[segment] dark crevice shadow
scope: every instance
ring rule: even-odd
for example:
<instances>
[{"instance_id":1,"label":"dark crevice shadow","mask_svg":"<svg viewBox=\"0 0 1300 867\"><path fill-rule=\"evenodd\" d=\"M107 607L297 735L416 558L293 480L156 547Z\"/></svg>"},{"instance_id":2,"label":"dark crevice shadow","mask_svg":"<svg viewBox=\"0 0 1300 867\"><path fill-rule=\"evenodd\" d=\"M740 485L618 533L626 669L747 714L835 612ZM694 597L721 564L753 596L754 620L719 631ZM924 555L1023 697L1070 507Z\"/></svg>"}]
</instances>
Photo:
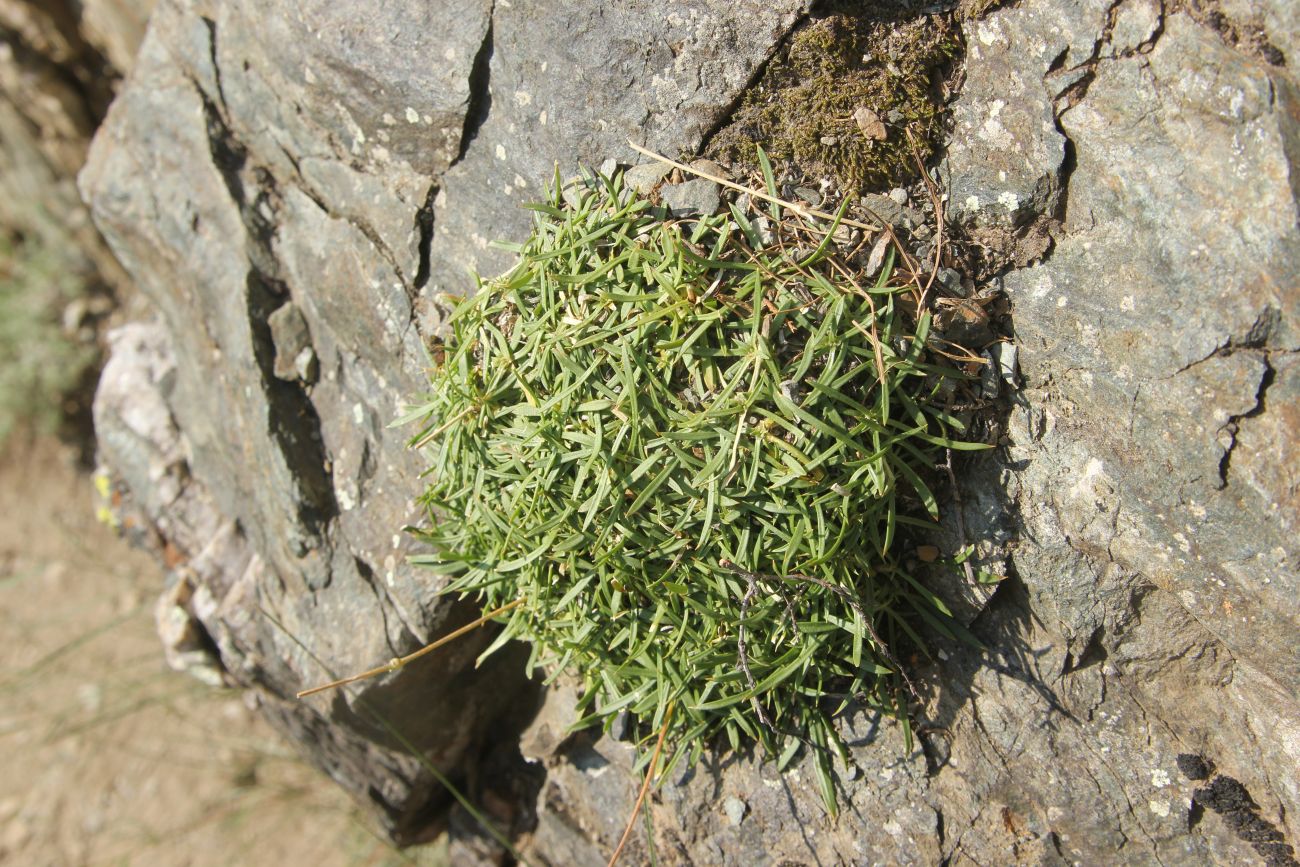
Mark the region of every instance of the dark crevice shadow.
<instances>
[{"instance_id":1,"label":"dark crevice shadow","mask_svg":"<svg viewBox=\"0 0 1300 867\"><path fill-rule=\"evenodd\" d=\"M495 4L489 10L487 30L472 62L468 82L470 92L458 152L450 166L454 166L464 159L467 152L490 113L493 99L490 85L491 63L494 51L494 26Z\"/></svg>"}]
</instances>

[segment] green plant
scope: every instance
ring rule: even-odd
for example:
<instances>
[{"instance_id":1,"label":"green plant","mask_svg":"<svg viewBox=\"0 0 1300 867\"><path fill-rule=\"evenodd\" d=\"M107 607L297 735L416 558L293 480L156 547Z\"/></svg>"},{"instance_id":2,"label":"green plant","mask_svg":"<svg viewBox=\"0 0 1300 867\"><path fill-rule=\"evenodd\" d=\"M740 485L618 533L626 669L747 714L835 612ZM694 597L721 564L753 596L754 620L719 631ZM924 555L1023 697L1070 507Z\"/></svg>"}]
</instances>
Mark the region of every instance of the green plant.
<instances>
[{"instance_id":1,"label":"green plant","mask_svg":"<svg viewBox=\"0 0 1300 867\"><path fill-rule=\"evenodd\" d=\"M17 427L28 424L40 432L53 432L62 418L63 398L78 385L97 354L94 346L81 345L63 333L60 318L64 307L85 290L84 280L61 262L53 252L32 241L22 241L0 236L0 445Z\"/></svg>"},{"instance_id":2,"label":"green plant","mask_svg":"<svg viewBox=\"0 0 1300 867\"><path fill-rule=\"evenodd\" d=\"M923 479L960 426L934 399L948 371L935 363L927 340L931 317L917 282L892 279L889 264L875 282L863 286L832 240L837 225L812 226L772 205L761 219L740 209L692 220L670 219L615 178L590 178L571 205L557 191L535 210L535 227L512 270L454 305L450 336L431 372L431 397L406 418L422 422L413 444L431 446L426 529L419 531L435 552L413 559L452 577L447 590L477 596L486 610L516 603L493 649L516 637L532 642L534 664L579 672L585 684L582 724L611 723L627 710L647 737L667 731L667 771L686 755L693 762L712 735L723 733L733 748L757 740L785 766L805 743L815 746L823 795L834 810L829 750L841 748L829 718L852 698L903 715L901 670L888 646L913 632L916 617L945 629L944 605L909 574L896 553L899 530L937 515L937 501Z\"/></svg>"}]
</instances>

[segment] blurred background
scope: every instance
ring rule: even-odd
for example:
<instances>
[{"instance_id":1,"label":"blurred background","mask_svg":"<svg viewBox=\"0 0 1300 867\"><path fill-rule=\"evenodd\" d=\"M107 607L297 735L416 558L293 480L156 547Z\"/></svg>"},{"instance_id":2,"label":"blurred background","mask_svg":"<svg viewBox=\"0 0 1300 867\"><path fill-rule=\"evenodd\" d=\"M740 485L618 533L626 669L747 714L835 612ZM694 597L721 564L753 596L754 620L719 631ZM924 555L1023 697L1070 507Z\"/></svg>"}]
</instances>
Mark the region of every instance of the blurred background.
<instances>
[{"instance_id":1,"label":"blurred background","mask_svg":"<svg viewBox=\"0 0 1300 867\"><path fill-rule=\"evenodd\" d=\"M96 489L90 405L108 331L132 315L133 289L93 226L76 189L76 173L143 36L153 2L142 0L0 0L0 768L0 863L32 865L115 864L219 865L251 863L426 864L443 860L437 846L399 854L370 830L342 791L312 770L247 707L239 692L215 688L166 668L154 625L154 604L162 585L162 567L127 544Z\"/></svg>"}]
</instances>

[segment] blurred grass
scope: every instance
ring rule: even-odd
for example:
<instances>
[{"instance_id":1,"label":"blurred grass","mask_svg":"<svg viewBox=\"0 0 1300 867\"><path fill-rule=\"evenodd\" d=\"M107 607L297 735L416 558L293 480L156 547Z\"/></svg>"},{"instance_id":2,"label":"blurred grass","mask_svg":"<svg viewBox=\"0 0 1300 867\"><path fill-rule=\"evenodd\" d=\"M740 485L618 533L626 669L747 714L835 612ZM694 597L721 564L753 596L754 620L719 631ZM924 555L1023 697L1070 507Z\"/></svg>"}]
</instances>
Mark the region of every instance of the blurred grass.
<instances>
[{"instance_id":1,"label":"blurred grass","mask_svg":"<svg viewBox=\"0 0 1300 867\"><path fill-rule=\"evenodd\" d=\"M66 399L83 384L98 355L94 336L76 333L80 322L69 321L70 329L64 329L64 318L69 306L90 295L92 281L69 265L69 259L39 242L13 233L0 234L0 447L18 430L27 428L37 435L56 433L67 414Z\"/></svg>"}]
</instances>

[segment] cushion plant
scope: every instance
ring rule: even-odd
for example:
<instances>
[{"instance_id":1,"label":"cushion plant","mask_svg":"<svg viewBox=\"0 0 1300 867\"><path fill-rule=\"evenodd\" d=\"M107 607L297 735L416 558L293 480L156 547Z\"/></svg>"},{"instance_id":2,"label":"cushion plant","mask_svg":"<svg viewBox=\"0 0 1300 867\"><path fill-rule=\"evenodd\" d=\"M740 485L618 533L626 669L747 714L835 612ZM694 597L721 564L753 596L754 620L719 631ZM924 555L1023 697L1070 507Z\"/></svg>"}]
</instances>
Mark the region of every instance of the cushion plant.
<instances>
[{"instance_id":1,"label":"cushion plant","mask_svg":"<svg viewBox=\"0 0 1300 867\"><path fill-rule=\"evenodd\" d=\"M927 341L931 318L918 282L895 278L889 262L869 284L833 239L845 234L835 221L811 223L774 204L679 220L626 188L619 177L594 177L535 206L534 226L512 269L453 304L448 336L432 369L430 398L410 415L423 426L413 442L429 448L428 527L419 532L433 552L415 559L450 577L449 590L475 596L487 611L514 603L495 648L513 638L531 642L534 662L550 671L573 670L582 679L581 724L610 724L625 710L645 737L664 736L668 769L721 733L734 748L756 740L785 766L805 743L814 746L823 796L833 810L829 750L842 749L830 720L851 699L904 716L903 674L889 645L911 636L918 618L944 628L945 608L904 568L899 533L938 514L925 478L960 424L937 404L946 376Z\"/></svg>"}]
</instances>

